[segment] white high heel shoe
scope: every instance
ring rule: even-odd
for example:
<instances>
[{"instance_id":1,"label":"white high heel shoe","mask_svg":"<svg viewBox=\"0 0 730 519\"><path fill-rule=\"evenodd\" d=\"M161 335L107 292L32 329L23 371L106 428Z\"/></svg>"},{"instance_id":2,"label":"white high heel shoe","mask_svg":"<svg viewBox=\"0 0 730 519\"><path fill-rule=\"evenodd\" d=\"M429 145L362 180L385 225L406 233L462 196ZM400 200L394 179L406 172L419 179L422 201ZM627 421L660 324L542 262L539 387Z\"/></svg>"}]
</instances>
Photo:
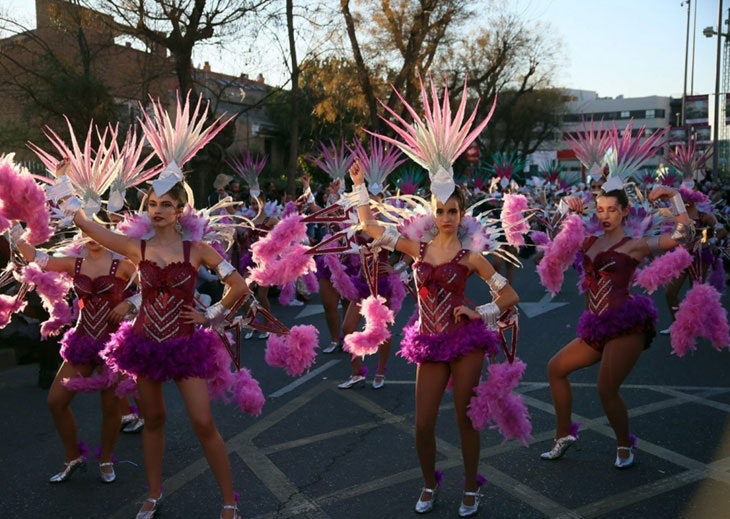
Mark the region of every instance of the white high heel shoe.
<instances>
[{"instance_id":1,"label":"white high heel shoe","mask_svg":"<svg viewBox=\"0 0 730 519\"><path fill-rule=\"evenodd\" d=\"M64 470L52 476L49 480L50 483L60 483L69 480L74 473L78 470L82 471L82 472L86 470L86 460L84 456L79 456L78 458L64 463Z\"/></svg>"},{"instance_id":2,"label":"white high heel shoe","mask_svg":"<svg viewBox=\"0 0 730 519\"><path fill-rule=\"evenodd\" d=\"M635 461L634 457L634 453L632 448L628 446L617 446L617 455L614 464L615 467L619 469L624 469L629 468L633 466ZM618 455L618 451L628 451L629 453L628 457L622 458Z\"/></svg>"},{"instance_id":3,"label":"white high heel shoe","mask_svg":"<svg viewBox=\"0 0 730 519\"><path fill-rule=\"evenodd\" d=\"M470 517L476 515L480 504L482 495L478 492L467 492L463 492L463 497L474 497L474 501L473 505L467 505L463 503L463 498L458 510L459 517Z\"/></svg>"},{"instance_id":4,"label":"white high heel shoe","mask_svg":"<svg viewBox=\"0 0 730 519\"><path fill-rule=\"evenodd\" d=\"M160 508L162 503L162 492L157 499L151 498L147 498L143 504L143 508L147 502L152 504L151 509L147 510L141 510L136 514L136 519L153 519L156 515Z\"/></svg>"},{"instance_id":5,"label":"white high heel shoe","mask_svg":"<svg viewBox=\"0 0 730 519\"><path fill-rule=\"evenodd\" d=\"M234 510L233 514L232 519L241 519L241 514L240 516L239 511L236 505L223 505L222 509L223 509L220 516L220 519L223 519L223 512L227 510Z\"/></svg>"},{"instance_id":6,"label":"white high heel shoe","mask_svg":"<svg viewBox=\"0 0 730 519\"><path fill-rule=\"evenodd\" d=\"M111 483L115 481L116 477L114 466L114 462L99 462L99 475L102 482L107 483ZM104 472L103 468L111 467L111 472Z\"/></svg>"},{"instance_id":7,"label":"white high heel shoe","mask_svg":"<svg viewBox=\"0 0 730 519\"><path fill-rule=\"evenodd\" d=\"M570 434L566 435L566 436L556 439L553 446L551 450L544 452L540 455L541 459L548 460L554 460L558 459L563 456L568 449L575 443L577 442L577 438Z\"/></svg>"},{"instance_id":8,"label":"white high heel shoe","mask_svg":"<svg viewBox=\"0 0 730 519\"><path fill-rule=\"evenodd\" d=\"M421 495L419 495L419 499L415 506L415 512L420 514L424 514L432 511L434 506L437 494L437 488L429 488L423 487L421 491ZM431 498L428 500L422 500L423 493L430 494Z\"/></svg>"}]
</instances>

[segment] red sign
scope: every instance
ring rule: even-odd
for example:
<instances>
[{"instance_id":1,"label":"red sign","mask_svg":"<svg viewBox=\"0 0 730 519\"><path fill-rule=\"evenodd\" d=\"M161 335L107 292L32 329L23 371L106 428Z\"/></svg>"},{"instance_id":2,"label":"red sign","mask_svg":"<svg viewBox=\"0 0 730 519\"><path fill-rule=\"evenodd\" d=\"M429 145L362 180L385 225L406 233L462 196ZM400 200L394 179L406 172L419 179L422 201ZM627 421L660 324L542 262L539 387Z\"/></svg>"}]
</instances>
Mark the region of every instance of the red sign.
<instances>
[{"instance_id":1,"label":"red sign","mask_svg":"<svg viewBox=\"0 0 730 519\"><path fill-rule=\"evenodd\" d=\"M480 154L480 150L477 144L471 144L466 150L466 160L470 163L475 163L479 160Z\"/></svg>"}]
</instances>

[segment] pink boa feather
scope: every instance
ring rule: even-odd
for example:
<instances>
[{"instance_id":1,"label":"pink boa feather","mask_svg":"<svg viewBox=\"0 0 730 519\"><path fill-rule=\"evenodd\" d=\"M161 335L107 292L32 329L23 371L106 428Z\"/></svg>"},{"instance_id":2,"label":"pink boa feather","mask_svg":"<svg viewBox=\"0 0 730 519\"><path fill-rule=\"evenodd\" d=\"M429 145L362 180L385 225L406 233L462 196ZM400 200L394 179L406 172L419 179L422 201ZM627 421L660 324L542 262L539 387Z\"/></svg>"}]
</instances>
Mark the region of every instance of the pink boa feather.
<instances>
[{"instance_id":1,"label":"pink boa feather","mask_svg":"<svg viewBox=\"0 0 730 519\"><path fill-rule=\"evenodd\" d=\"M43 307L50 313L50 318L41 325L41 335L44 339L57 334L65 327L73 323L73 311L65 299L73 283L72 277L62 272L42 271L36 263L30 263L22 270L21 277L23 281L35 286L36 291L40 297Z\"/></svg>"},{"instance_id":2,"label":"pink boa feather","mask_svg":"<svg viewBox=\"0 0 730 519\"><path fill-rule=\"evenodd\" d=\"M725 274L723 262L721 258L716 257L711 267L711 270L709 274L707 279L707 283L715 288L720 294L724 293L726 285L725 278Z\"/></svg>"},{"instance_id":3,"label":"pink boa feather","mask_svg":"<svg viewBox=\"0 0 730 519\"><path fill-rule=\"evenodd\" d=\"M293 244L300 244L306 241L306 224L301 221L301 215L297 214L293 214L277 223L266 236L262 237L252 245L253 259L258 264L265 264L283 255L287 254L289 247Z\"/></svg>"},{"instance_id":4,"label":"pink boa feather","mask_svg":"<svg viewBox=\"0 0 730 519\"><path fill-rule=\"evenodd\" d=\"M659 287L678 277L684 269L688 268L692 264L693 258L685 248L680 246L656 258L646 267L637 271L635 275L635 283L643 288L650 294L654 293Z\"/></svg>"},{"instance_id":5,"label":"pink boa feather","mask_svg":"<svg viewBox=\"0 0 730 519\"><path fill-rule=\"evenodd\" d=\"M27 227L23 237L33 245L44 243L50 239L52 232L49 226L50 213L46 203L46 197L42 188L37 185L31 174L16 165L9 156L0 159L0 214L5 220L4 224L9 226L9 221L18 220L25 222Z\"/></svg>"},{"instance_id":6,"label":"pink boa feather","mask_svg":"<svg viewBox=\"0 0 730 519\"><path fill-rule=\"evenodd\" d=\"M202 241L204 237L209 230L208 219L204 216L202 210L199 214L190 204L187 204L180 215L178 220L183 231L183 235L184 239L196 242Z\"/></svg>"},{"instance_id":7,"label":"pink boa feather","mask_svg":"<svg viewBox=\"0 0 730 519\"><path fill-rule=\"evenodd\" d=\"M705 284L697 284L687 291L676 313L675 320L669 328L672 348L672 352L680 357L684 357L688 351L696 351L695 338L700 337L709 339L716 350L726 348L730 349L730 328L728 324L727 314L721 303L719 292L712 286Z\"/></svg>"},{"instance_id":8,"label":"pink boa feather","mask_svg":"<svg viewBox=\"0 0 730 519\"><path fill-rule=\"evenodd\" d=\"M330 280L334 288L339 293L341 297L350 301L357 301L359 298L359 292L349 276L346 272L344 267L335 254L326 254L324 260L326 265L329 269L331 274Z\"/></svg>"},{"instance_id":9,"label":"pink boa feather","mask_svg":"<svg viewBox=\"0 0 730 519\"><path fill-rule=\"evenodd\" d=\"M250 269L250 279L255 282L265 286L271 286L276 285L283 286L289 283L295 282L297 278L315 270L316 266L312 255L306 253L309 248L301 244L292 245L287 249L286 253L276 258L271 258L267 261L259 264L255 267ZM252 244L252 252L255 247L259 242Z\"/></svg>"},{"instance_id":10,"label":"pink boa feather","mask_svg":"<svg viewBox=\"0 0 730 519\"><path fill-rule=\"evenodd\" d=\"M506 440L516 439L526 446L527 440L531 438L531 425L527 408L520 395L513 393L523 375L526 365L518 359L511 363L493 363L488 366L488 379L480 383L475 389L475 394L470 401L467 413L476 429L481 430L490 422L495 424L491 427L496 427Z\"/></svg>"},{"instance_id":11,"label":"pink boa feather","mask_svg":"<svg viewBox=\"0 0 730 519\"><path fill-rule=\"evenodd\" d=\"M272 367L284 368L289 376L299 376L310 369L316 358L316 351L318 344L319 332L313 325L301 325L292 327L289 334L283 335L272 334L267 341L267 348L265 354L265 361Z\"/></svg>"},{"instance_id":12,"label":"pink boa feather","mask_svg":"<svg viewBox=\"0 0 730 519\"><path fill-rule=\"evenodd\" d=\"M584 225L579 215L571 214L565 218L560 231L546 247L544 256L536 268L542 284L550 291L551 295L555 296L560 289L562 284L565 270L572 265L574 257L580 249L585 237Z\"/></svg>"},{"instance_id":13,"label":"pink boa feather","mask_svg":"<svg viewBox=\"0 0 730 519\"><path fill-rule=\"evenodd\" d=\"M516 194L505 194L504 201L500 217L506 238L508 243L515 246L521 246L525 244L525 236L529 230L529 226L523 213L528 209L528 200L524 195Z\"/></svg>"},{"instance_id":14,"label":"pink boa feather","mask_svg":"<svg viewBox=\"0 0 730 519\"><path fill-rule=\"evenodd\" d=\"M309 272L302 277L305 290L310 294L319 292L319 284L315 272Z\"/></svg>"},{"instance_id":15,"label":"pink boa feather","mask_svg":"<svg viewBox=\"0 0 730 519\"><path fill-rule=\"evenodd\" d=\"M50 318L43 323L40 329L41 337L45 339L59 334L64 328L73 324L75 320L74 313L70 305L64 300L60 300L53 303L50 312Z\"/></svg>"},{"instance_id":16,"label":"pink boa feather","mask_svg":"<svg viewBox=\"0 0 730 519\"><path fill-rule=\"evenodd\" d=\"M26 304L25 300L17 298L13 296L4 295L0 295L0 328L5 327L10 321L14 313L22 311Z\"/></svg>"},{"instance_id":17,"label":"pink boa feather","mask_svg":"<svg viewBox=\"0 0 730 519\"><path fill-rule=\"evenodd\" d=\"M391 335L390 330L388 325L394 323L394 317L393 313L386 305L386 300L380 296L369 296L360 303L360 313L365 319L365 324L363 332L355 332L345 335L343 349L355 356L363 356L377 353L379 345L390 339Z\"/></svg>"},{"instance_id":18,"label":"pink boa feather","mask_svg":"<svg viewBox=\"0 0 730 519\"><path fill-rule=\"evenodd\" d=\"M73 392L92 393L102 391L116 385L119 377L117 372L112 371L107 365L103 364L101 372L94 372L91 376L85 377L80 374L76 377L64 378L61 383L67 389Z\"/></svg>"},{"instance_id":19,"label":"pink boa feather","mask_svg":"<svg viewBox=\"0 0 730 519\"><path fill-rule=\"evenodd\" d=\"M254 416L260 416L263 406L265 402L265 398L258 382L251 374L248 369L243 368L235 373L232 399L235 400L239 408L245 412Z\"/></svg>"}]
</instances>

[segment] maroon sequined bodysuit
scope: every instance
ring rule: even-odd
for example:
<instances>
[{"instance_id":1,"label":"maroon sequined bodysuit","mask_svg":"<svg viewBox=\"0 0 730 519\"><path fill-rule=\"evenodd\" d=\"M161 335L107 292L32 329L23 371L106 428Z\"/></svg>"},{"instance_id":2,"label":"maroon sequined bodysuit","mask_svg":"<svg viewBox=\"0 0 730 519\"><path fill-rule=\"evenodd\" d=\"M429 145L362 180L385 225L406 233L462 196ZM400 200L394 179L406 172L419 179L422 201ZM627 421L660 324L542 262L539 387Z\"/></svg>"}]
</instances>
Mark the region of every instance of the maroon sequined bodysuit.
<instances>
[{"instance_id":1,"label":"maroon sequined bodysuit","mask_svg":"<svg viewBox=\"0 0 730 519\"><path fill-rule=\"evenodd\" d=\"M172 338L191 335L194 329L194 325L183 321L180 313L184 306L189 306L193 304L194 291L197 282L198 272L189 261L191 243L187 241L183 242L184 252L184 261L171 263L163 268L145 258L146 241L142 241L141 246L142 260L138 265L142 295L142 303L139 314L134 325L134 332L156 342L161 342Z\"/></svg>"},{"instance_id":2,"label":"maroon sequined bodysuit","mask_svg":"<svg viewBox=\"0 0 730 519\"><path fill-rule=\"evenodd\" d=\"M645 296L630 294L630 288L634 274L639 262L630 256L616 250L632 238L626 236L607 250L598 252L593 259L587 254L598 237L592 236L585 240L582 250L582 262L585 276L582 286L586 292L586 311L581 315L576 332L590 347L601 352L609 340L622 336L634 334L643 334L645 338L645 348L649 346L655 334L656 310L651 299Z\"/></svg>"},{"instance_id":3,"label":"maroon sequined bodysuit","mask_svg":"<svg viewBox=\"0 0 730 519\"><path fill-rule=\"evenodd\" d=\"M501 340L498 333L490 330L481 319L455 321L453 312L454 308L465 303L464 292L467 280L471 273L469 267L460 261L470 252L465 249L460 250L450 261L436 266L424 261L427 243L420 243L419 259L413 264L414 276L418 293L418 305L419 319L405 328L399 354L414 363L430 362L449 362L478 349L491 353L497 353Z\"/></svg>"},{"instance_id":4,"label":"maroon sequined bodysuit","mask_svg":"<svg viewBox=\"0 0 730 519\"><path fill-rule=\"evenodd\" d=\"M75 327L67 332L61 340L61 357L74 364L100 364L102 361L99 355L111 333L119 326L108 319L113 308L123 300L126 282L115 275L120 261L113 259L108 274L93 278L81 273L81 268L84 258L76 258L73 282L75 292L79 299L79 317Z\"/></svg>"}]
</instances>

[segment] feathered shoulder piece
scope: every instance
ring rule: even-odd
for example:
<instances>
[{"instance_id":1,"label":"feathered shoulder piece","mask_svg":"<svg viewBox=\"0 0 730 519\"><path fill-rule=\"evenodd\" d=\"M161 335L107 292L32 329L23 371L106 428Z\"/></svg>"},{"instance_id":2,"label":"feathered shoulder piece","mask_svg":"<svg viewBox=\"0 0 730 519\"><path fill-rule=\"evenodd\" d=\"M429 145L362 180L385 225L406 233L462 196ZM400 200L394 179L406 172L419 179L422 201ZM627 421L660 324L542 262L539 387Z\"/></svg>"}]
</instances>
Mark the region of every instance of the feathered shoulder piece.
<instances>
[{"instance_id":1,"label":"feathered shoulder piece","mask_svg":"<svg viewBox=\"0 0 730 519\"><path fill-rule=\"evenodd\" d=\"M396 112L381 101L382 105L395 122L383 117L384 120L403 141L375 133L370 133L399 148L410 158L428 171L431 183L431 190L441 202L446 202L455 188L453 163L479 135L489 122L496 106L496 96L488 116L472 129L472 125L476 117L478 105L469 117L464 122L467 99L467 84L465 80L460 104L455 114L452 115L448 88L444 88L443 103L439 99L435 83L431 80L430 93L421 80L421 96L424 109L423 120L415 109L407 103L397 90L394 90L413 120L410 124Z\"/></svg>"}]
</instances>

